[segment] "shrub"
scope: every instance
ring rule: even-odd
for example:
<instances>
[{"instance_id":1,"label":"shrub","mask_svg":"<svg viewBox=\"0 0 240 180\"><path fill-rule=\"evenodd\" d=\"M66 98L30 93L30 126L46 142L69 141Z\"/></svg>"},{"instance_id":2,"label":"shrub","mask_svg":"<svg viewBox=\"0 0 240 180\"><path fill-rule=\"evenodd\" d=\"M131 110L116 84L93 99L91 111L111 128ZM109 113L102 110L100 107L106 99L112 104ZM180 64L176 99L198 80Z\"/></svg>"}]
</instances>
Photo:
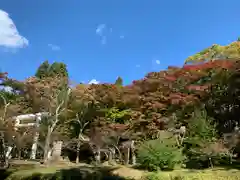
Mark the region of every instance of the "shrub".
<instances>
[{"instance_id":1,"label":"shrub","mask_svg":"<svg viewBox=\"0 0 240 180\"><path fill-rule=\"evenodd\" d=\"M173 175L169 174L167 177L166 175L164 176L160 174L151 172L152 173L148 173L145 177L144 175L141 180L181 180L188 179L184 177L185 176L177 175Z\"/></svg>"},{"instance_id":2,"label":"shrub","mask_svg":"<svg viewBox=\"0 0 240 180\"><path fill-rule=\"evenodd\" d=\"M190 120L189 118L188 133L188 139L192 139L206 142L206 141L210 142L214 140L216 138L217 134L216 130L216 126L214 123L214 119L211 118L207 116L207 112L206 111L202 109L198 110L199 109L195 110L193 117Z\"/></svg>"},{"instance_id":3,"label":"shrub","mask_svg":"<svg viewBox=\"0 0 240 180\"><path fill-rule=\"evenodd\" d=\"M150 171L163 170L173 170L175 166L176 165L182 163L183 159L182 150L176 146L176 142L175 139L171 138L169 139L163 139L165 140L158 139L147 141L142 144L139 149L137 159L140 166L141 167Z\"/></svg>"},{"instance_id":4,"label":"shrub","mask_svg":"<svg viewBox=\"0 0 240 180\"><path fill-rule=\"evenodd\" d=\"M158 174L154 173L150 173L148 174L141 179L143 180L159 180L160 179Z\"/></svg>"},{"instance_id":5,"label":"shrub","mask_svg":"<svg viewBox=\"0 0 240 180\"><path fill-rule=\"evenodd\" d=\"M205 111L198 110L197 112L196 110L194 116L190 119L188 129L188 136L185 140L184 145L184 152L187 158L186 165L189 168L204 168L213 167L213 165L218 165L222 162L230 162L229 156L230 157L228 149L224 146L223 142L222 142L218 140L217 142L217 135L216 130L213 119L210 119L207 115Z\"/></svg>"},{"instance_id":6,"label":"shrub","mask_svg":"<svg viewBox=\"0 0 240 180\"><path fill-rule=\"evenodd\" d=\"M212 167L216 165L226 165L231 163L231 157L232 155L227 148L225 148L221 141L215 141L217 142L213 142L201 144L200 145L199 147L190 148L188 151L187 156L187 160L186 164L188 168L197 168L197 169L201 168L205 168Z\"/></svg>"}]
</instances>

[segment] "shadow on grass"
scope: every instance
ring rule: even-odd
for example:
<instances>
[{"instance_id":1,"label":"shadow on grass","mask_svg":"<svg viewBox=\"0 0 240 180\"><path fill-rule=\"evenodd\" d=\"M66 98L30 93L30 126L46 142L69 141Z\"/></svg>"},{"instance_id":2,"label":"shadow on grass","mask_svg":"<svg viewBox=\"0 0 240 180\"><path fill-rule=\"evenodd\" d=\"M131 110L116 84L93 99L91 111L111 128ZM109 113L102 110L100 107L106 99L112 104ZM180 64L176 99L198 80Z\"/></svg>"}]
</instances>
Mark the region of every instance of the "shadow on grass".
<instances>
[{"instance_id":1,"label":"shadow on grass","mask_svg":"<svg viewBox=\"0 0 240 180\"><path fill-rule=\"evenodd\" d=\"M235 169L240 170L240 161L234 161L230 164L227 164L218 166L218 167L223 168L226 170L230 170Z\"/></svg>"},{"instance_id":2,"label":"shadow on grass","mask_svg":"<svg viewBox=\"0 0 240 180\"><path fill-rule=\"evenodd\" d=\"M13 173L13 171L7 170L0 170L0 176L1 180L4 180L5 179Z\"/></svg>"},{"instance_id":3,"label":"shadow on grass","mask_svg":"<svg viewBox=\"0 0 240 180\"><path fill-rule=\"evenodd\" d=\"M133 165L135 166L130 166L133 168L139 170L147 171L152 172L159 171L153 168L147 168L143 166L139 165ZM161 168L163 169L158 169L165 172L170 172L174 170L175 169L169 168Z\"/></svg>"},{"instance_id":4,"label":"shadow on grass","mask_svg":"<svg viewBox=\"0 0 240 180\"><path fill-rule=\"evenodd\" d=\"M55 171L57 172L49 173L34 173L30 175L22 176L21 177L18 175L14 176L14 174L11 175L6 178L5 176L5 179L8 180L34 180L131 180L115 175L113 175L112 172L114 169L115 168L97 167L78 167L80 168L63 169ZM0 179L3 180L3 178Z\"/></svg>"},{"instance_id":5,"label":"shadow on grass","mask_svg":"<svg viewBox=\"0 0 240 180\"><path fill-rule=\"evenodd\" d=\"M240 160L233 160L231 164L229 163L215 164L213 167L215 168L211 168L211 165L206 163L205 164L201 163L197 163L197 162L189 164L187 164L187 166L180 169L185 169L189 171L189 172L193 172L201 170L209 170L218 171L219 169L223 169L228 171L235 170L240 170ZM143 170L151 172L155 172L157 170L152 169L148 169L139 165L134 165L136 166L132 166L132 168L140 170ZM170 172L174 170L172 169L161 169L161 171L166 171Z\"/></svg>"}]
</instances>

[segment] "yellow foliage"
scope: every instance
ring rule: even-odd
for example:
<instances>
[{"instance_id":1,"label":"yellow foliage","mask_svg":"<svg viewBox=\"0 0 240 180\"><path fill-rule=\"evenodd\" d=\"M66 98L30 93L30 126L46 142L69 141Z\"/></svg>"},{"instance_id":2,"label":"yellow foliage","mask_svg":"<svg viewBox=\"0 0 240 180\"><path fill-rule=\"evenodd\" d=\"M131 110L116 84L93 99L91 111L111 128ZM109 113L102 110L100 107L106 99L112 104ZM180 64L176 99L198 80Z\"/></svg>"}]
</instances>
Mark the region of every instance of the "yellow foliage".
<instances>
[{"instance_id":1,"label":"yellow foliage","mask_svg":"<svg viewBox=\"0 0 240 180\"><path fill-rule=\"evenodd\" d=\"M215 44L193 55L188 57L185 61L185 64L192 63L192 64L202 62L211 61L221 59L236 59L240 58L240 42L237 41L225 46L223 46Z\"/></svg>"}]
</instances>

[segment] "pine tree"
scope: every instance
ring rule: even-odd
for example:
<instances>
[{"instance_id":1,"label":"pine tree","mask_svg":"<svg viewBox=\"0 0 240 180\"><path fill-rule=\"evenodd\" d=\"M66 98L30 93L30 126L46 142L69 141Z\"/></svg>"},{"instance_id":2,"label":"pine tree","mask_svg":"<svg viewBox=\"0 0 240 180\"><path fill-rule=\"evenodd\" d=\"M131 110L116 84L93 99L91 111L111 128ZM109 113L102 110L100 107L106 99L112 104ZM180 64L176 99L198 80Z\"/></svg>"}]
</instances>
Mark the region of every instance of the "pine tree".
<instances>
[{"instance_id":1,"label":"pine tree","mask_svg":"<svg viewBox=\"0 0 240 180\"><path fill-rule=\"evenodd\" d=\"M41 79L48 76L49 75L49 71L50 65L47 59L46 61L45 61L41 64L37 70L36 74L34 75L37 77Z\"/></svg>"},{"instance_id":2,"label":"pine tree","mask_svg":"<svg viewBox=\"0 0 240 180\"><path fill-rule=\"evenodd\" d=\"M59 62L55 62L50 66L49 71L49 76L53 77L59 75L64 77L68 77L68 73L67 69L66 64Z\"/></svg>"},{"instance_id":3,"label":"pine tree","mask_svg":"<svg viewBox=\"0 0 240 180\"><path fill-rule=\"evenodd\" d=\"M123 84L123 79L119 76L115 82L115 85L122 86Z\"/></svg>"},{"instance_id":4,"label":"pine tree","mask_svg":"<svg viewBox=\"0 0 240 180\"><path fill-rule=\"evenodd\" d=\"M60 62L54 62L53 64L49 64L49 62L48 61L44 61L39 67L35 75L37 77L41 79L45 77L57 77L55 76L59 75L63 77L68 77L68 73L67 68L65 64Z\"/></svg>"}]
</instances>

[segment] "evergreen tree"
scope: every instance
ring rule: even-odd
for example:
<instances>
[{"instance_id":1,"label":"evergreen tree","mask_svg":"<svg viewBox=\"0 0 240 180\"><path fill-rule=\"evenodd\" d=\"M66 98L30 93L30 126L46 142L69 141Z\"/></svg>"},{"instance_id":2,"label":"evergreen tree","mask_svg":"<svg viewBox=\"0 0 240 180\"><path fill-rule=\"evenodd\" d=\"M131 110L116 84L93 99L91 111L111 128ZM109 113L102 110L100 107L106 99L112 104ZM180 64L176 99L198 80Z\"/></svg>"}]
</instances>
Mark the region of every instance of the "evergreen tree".
<instances>
[{"instance_id":1,"label":"evergreen tree","mask_svg":"<svg viewBox=\"0 0 240 180\"><path fill-rule=\"evenodd\" d=\"M64 77L68 77L68 74L66 64L59 62L55 62L50 66L49 71L49 76L53 77L57 75L63 76Z\"/></svg>"},{"instance_id":2,"label":"evergreen tree","mask_svg":"<svg viewBox=\"0 0 240 180\"><path fill-rule=\"evenodd\" d=\"M69 77L68 76L67 68L65 64L60 62L54 62L53 64L49 64L49 62L48 61L44 61L39 67L35 75L37 77L41 79L45 77L54 77L58 75L65 77Z\"/></svg>"},{"instance_id":3,"label":"evergreen tree","mask_svg":"<svg viewBox=\"0 0 240 180\"><path fill-rule=\"evenodd\" d=\"M41 64L37 70L36 74L34 75L37 77L41 79L48 76L49 75L49 71L50 65L48 61L47 60L45 61Z\"/></svg>"},{"instance_id":4,"label":"evergreen tree","mask_svg":"<svg viewBox=\"0 0 240 180\"><path fill-rule=\"evenodd\" d=\"M120 77L119 76L115 82L115 85L122 86L123 84L123 79Z\"/></svg>"}]
</instances>

